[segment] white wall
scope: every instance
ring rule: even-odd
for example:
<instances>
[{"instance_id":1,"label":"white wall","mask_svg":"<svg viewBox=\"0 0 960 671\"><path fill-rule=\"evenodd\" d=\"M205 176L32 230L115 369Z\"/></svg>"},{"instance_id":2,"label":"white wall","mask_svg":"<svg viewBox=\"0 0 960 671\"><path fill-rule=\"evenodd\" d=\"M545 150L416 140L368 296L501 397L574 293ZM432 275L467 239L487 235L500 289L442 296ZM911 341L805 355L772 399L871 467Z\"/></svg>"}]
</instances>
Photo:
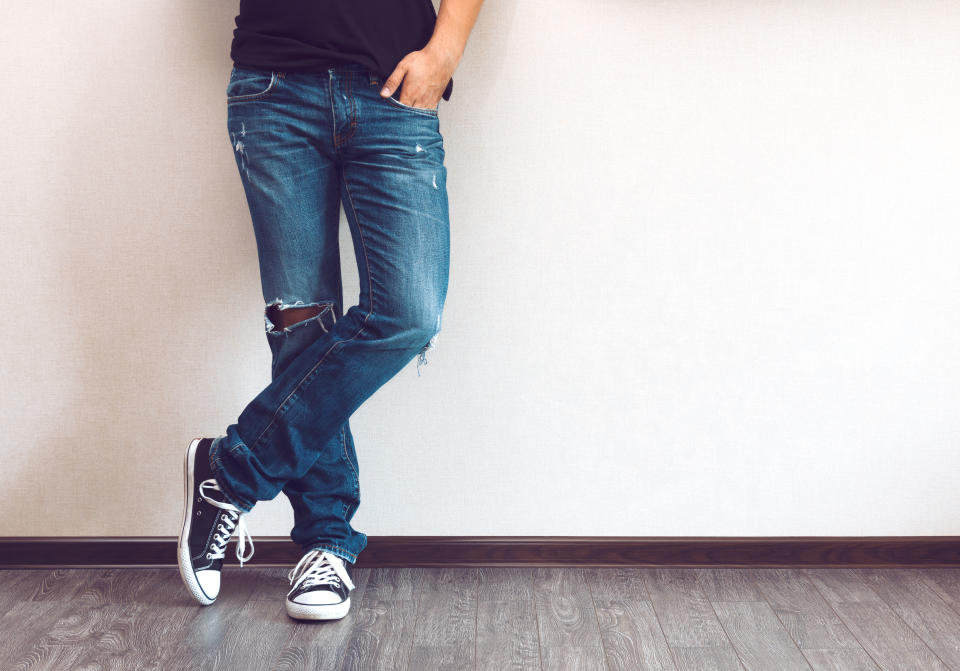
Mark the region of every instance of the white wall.
<instances>
[{"instance_id":1,"label":"white wall","mask_svg":"<svg viewBox=\"0 0 960 671\"><path fill-rule=\"evenodd\" d=\"M943 1L687 2L487 0L440 115L448 162L453 264L442 333L418 379L413 361L353 416L363 499L354 525L369 535L899 535L960 534L960 129L960 4ZM0 535L176 535L181 524L181 453L192 436L220 434L270 378L254 238L226 128L224 96L236 2L47 2L12 5L0 28L2 299ZM257 507L248 522L255 535L287 535L293 520L283 496ZM346 224L341 228L347 299L357 302L357 276Z\"/></svg>"}]
</instances>

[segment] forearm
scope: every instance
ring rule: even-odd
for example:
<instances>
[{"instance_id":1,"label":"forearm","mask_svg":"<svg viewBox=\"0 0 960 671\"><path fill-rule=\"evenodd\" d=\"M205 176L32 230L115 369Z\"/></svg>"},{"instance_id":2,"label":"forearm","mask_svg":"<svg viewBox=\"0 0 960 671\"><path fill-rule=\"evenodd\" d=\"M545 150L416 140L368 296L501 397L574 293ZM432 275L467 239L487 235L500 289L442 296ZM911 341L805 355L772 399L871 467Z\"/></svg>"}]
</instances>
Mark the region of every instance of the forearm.
<instances>
[{"instance_id":1,"label":"forearm","mask_svg":"<svg viewBox=\"0 0 960 671\"><path fill-rule=\"evenodd\" d=\"M477 18L483 0L441 0L434 29L433 34L425 49L434 52L447 66L451 72L455 69L461 58L465 49L467 41Z\"/></svg>"}]
</instances>

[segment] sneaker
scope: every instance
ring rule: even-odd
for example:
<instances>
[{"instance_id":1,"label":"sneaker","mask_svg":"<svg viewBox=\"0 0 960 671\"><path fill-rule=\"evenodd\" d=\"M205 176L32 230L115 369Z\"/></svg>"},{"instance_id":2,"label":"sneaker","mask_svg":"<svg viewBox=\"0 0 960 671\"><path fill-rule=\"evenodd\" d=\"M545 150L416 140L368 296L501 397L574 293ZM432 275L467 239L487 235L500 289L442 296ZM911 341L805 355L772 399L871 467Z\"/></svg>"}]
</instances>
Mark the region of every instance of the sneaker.
<instances>
[{"instance_id":1,"label":"sneaker","mask_svg":"<svg viewBox=\"0 0 960 671\"><path fill-rule=\"evenodd\" d=\"M343 618L348 612L350 607L350 591L354 589L349 563L337 556L321 550L313 550L306 553L288 576L289 580L293 585L285 600L287 612L292 618L314 620L327 620Z\"/></svg>"},{"instance_id":2,"label":"sneaker","mask_svg":"<svg viewBox=\"0 0 960 671\"><path fill-rule=\"evenodd\" d=\"M236 554L241 566L252 557L254 548L245 524L244 513L224 499L209 463L209 451L213 442L212 438L193 439L187 449L184 466L185 498L183 526L179 538L178 551L179 569L183 581L193 597L203 605L212 604L218 596L220 588L220 576L227 544L236 529L238 536ZM248 538L250 542L250 556L243 556ZM203 490L221 493L212 496Z\"/></svg>"}]
</instances>

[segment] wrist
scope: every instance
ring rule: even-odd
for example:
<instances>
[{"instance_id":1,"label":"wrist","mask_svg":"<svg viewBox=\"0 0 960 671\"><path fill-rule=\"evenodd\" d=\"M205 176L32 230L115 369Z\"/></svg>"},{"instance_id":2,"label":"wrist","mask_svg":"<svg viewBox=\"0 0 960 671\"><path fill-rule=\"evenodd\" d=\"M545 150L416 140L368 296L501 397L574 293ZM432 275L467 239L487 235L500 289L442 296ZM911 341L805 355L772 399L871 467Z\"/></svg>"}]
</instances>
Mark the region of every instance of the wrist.
<instances>
[{"instance_id":1,"label":"wrist","mask_svg":"<svg viewBox=\"0 0 960 671\"><path fill-rule=\"evenodd\" d=\"M456 68L462 56L462 49L457 49L453 45L437 40L434 36L423 49L431 54L451 74Z\"/></svg>"}]
</instances>

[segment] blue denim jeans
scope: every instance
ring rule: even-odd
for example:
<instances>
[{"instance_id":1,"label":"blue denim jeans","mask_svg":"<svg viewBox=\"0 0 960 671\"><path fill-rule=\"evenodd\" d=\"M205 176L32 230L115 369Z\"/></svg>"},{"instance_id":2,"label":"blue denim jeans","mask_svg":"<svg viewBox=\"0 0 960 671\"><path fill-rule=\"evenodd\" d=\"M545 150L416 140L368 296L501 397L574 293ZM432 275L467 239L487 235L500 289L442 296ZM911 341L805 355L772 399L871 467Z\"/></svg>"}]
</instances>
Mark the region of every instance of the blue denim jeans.
<instances>
[{"instance_id":1,"label":"blue denim jeans","mask_svg":"<svg viewBox=\"0 0 960 671\"><path fill-rule=\"evenodd\" d=\"M353 62L318 73L282 72L233 67L227 89L228 129L254 228L264 301L266 337L272 352L272 380L213 444L209 461L225 498L244 512L284 491L293 506L295 523L290 536L305 551L320 548L354 563L368 540L349 523L359 504L359 469L348 419L365 400L417 356L417 372L439 333L449 274L449 220L443 140L439 130L438 109L415 108L380 96L381 76ZM338 229L341 202L350 228L360 282L359 303L344 312ZM271 311L306 306L319 311L313 316L285 327L271 323Z\"/></svg>"}]
</instances>

